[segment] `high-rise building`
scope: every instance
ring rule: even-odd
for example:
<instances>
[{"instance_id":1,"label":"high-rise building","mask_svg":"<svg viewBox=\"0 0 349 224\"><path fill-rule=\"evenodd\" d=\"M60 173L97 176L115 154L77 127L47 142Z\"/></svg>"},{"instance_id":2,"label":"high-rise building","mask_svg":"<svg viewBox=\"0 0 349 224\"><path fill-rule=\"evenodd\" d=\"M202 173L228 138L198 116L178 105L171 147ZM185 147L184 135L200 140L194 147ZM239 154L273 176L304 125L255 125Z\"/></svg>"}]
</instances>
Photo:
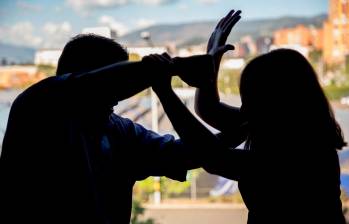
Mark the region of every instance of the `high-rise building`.
<instances>
[{"instance_id":1,"label":"high-rise building","mask_svg":"<svg viewBox=\"0 0 349 224\"><path fill-rule=\"evenodd\" d=\"M326 63L330 64L334 64L343 63L345 60L347 55L349 55L349 0L330 0L330 4L328 20L324 24L324 59Z\"/></svg>"},{"instance_id":2,"label":"high-rise building","mask_svg":"<svg viewBox=\"0 0 349 224\"><path fill-rule=\"evenodd\" d=\"M295 27L291 28L286 28L278 30L274 33L274 40L273 44L276 46L281 46L290 45L303 47L312 48L318 50L322 50L323 48L323 31L324 30L313 27L307 27L304 25L300 24Z\"/></svg>"}]
</instances>

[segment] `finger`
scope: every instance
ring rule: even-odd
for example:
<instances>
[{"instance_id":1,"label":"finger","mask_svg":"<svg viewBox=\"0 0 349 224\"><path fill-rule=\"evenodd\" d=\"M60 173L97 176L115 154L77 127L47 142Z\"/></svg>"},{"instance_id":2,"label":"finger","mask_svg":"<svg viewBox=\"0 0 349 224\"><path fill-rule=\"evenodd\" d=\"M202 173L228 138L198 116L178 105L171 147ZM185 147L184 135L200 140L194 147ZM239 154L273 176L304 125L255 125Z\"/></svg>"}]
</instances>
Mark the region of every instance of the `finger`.
<instances>
[{"instance_id":1,"label":"finger","mask_svg":"<svg viewBox=\"0 0 349 224\"><path fill-rule=\"evenodd\" d=\"M172 57L166 52L165 52L161 54L163 56L170 59Z\"/></svg>"},{"instance_id":2,"label":"finger","mask_svg":"<svg viewBox=\"0 0 349 224\"><path fill-rule=\"evenodd\" d=\"M218 48L217 52L217 56L221 57L227 52L231 50L233 50L236 48L232 45L223 45L225 46L220 46L222 47Z\"/></svg>"},{"instance_id":3,"label":"finger","mask_svg":"<svg viewBox=\"0 0 349 224\"><path fill-rule=\"evenodd\" d=\"M238 17L236 17L232 20L223 28L222 27L222 31L221 44L224 44L226 41L231 32L231 31L234 26L241 18L239 15Z\"/></svg>"},{"instance_id":4,"label":"finger","mask_svg":"<svg viewBox=\"0 0 349 224\"><path fill-rule=\"evenodd\" d=\"M172 57L166 52L164 52L161 56L165 58L168 62L171 62L172 61Z\"/></svg>"},{"instance_id":5,"label":"finger","mask_svg":"<svg viewBox=\"0 0 349 224\"><path fill-rule=\"evenodd\" d=\"M232 11L228 11L230 12L220 20L216 27L217 28L221 27L231 15L233 12L234 14L234 10L230 10Z\"/></svg>"},{"instance_id":6,"label":"finger","mask_svg":"<svg viewBox=\"0 0 349 224\"><path fill-rule=\"evenodd\" d=\"M151 54L147 56L146 55L145 59L153 63L164 62L164 60L160 55L156 54Z\"/></svg>"},{"instance_id":7,"label":"finger","mask_svg":"<svg viewBox=\"0 0 349 224\"><path fill-rule=\"evenodd\" d=\"M235 14L230 17L226 23L225 23L223 28L225 28L231 24L232 22L237 20L237 19L241 18L241 12L239 9Z\"/></svg>"},{"instance_id":8,"label":"finger","mask_svg":"<svg viewBox=\"0 0 349 224\"><path fill-rule=\"evenodd\" d=\"M150 55L143 57L145 58L152 61L158 60L158 56L157 58L156 54L150 54Z\"/></svg>"},{"instance_id":9,"label":"finger","mask_svg":"<svg viewBox=\"0 0 349 224\"><path fill-rule=\"evenodd\" d=\"M142 61L149 62L149 64L152 60L151 55L146 55L148 56L144 56L142 59Z\"/></svg>"},{"instance_id":10,"label":"finger","mask_svg":"<svg viewBox=\"0 0 349 224\"><path fill-rule=\"evenodd\" d=\"M215 28L216 29L222 26L222 24L224 21L225 17L223 17L218 23Z\"/></svg>"},{"instance_id":11,"label":"finger","mask_svg":"<svg viewBox=\"0 0 349 224\"><path fill-rule=\"evenodd\" d=\"M232 16L235 12L235 10L231 10L226 16L225 18L224 16L224 21L221 25L221 27L224 27L229 21Z\"/></svg>"},{"instance_id":12,"label":"finger","mask_svg":"<svg viewBox=\"0 0 349 224\"><path fill-rule=\"evenodd\" d=\"M235 25L241 18L241 16L238 16L236 17L227 24L226 27L223 28L223 32L226 33L228 33L229 36L229 32L230 33L232 29Z\"/></svg>"},{"instance_id":13,"label":"finger","mask_svg":"<svg viewBox=\"0 0 349 224\"><path fill-rule=\"evenodd\" d=\"M173 64L172 59L167 53L160 54L162 55L156 54L152 55L153 59L154 57L154 62L158 63L157 64L157 67L161 70L168 72L170 68L169 66Z\"/></svg>"},{"instance_id":14,"label":"finger","mask_svg":"<svg viewBox=\"0 0 349 224\"><path fill-rule=\"evenodd\" d=\"M158 54L155 54L154 57L155 57L157 61L164 63L167 63L167 59L163 56Z\"/></svg>"},{"instance_id":15,"label":"finger","mask_svg":"<svg viewBox=\"0 0 349 224\"><path fill-rule=\"evenodd\" d=\"M235 47L232 45L228 44L222 47L221 48L219 51L223 54L231 50L235 50Z\"/></svg>"},{"instance_id":16,"label":"finger","mask_svg":"<svg viewBox=\"0 0 349 224\"><path fill-rule=\"evenodd\" d=\"M168 65L173 65L174 63L174 62L171 56L166 52L161 55L161 56Z\"/></svg>"}]
</instances>

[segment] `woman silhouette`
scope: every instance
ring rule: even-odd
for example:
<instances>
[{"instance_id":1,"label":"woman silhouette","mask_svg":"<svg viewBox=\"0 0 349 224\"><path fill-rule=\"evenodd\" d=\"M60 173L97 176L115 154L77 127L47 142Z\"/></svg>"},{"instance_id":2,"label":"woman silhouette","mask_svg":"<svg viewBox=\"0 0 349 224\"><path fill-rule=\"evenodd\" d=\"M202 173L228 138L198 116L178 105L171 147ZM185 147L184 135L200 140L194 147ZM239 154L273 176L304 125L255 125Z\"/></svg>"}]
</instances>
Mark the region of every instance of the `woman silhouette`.
<instances>
[{"instance_id":1,"label":"woman silhouette","mask_svg":"<svg viewBox=\"0 0 349 224\"><path fill-rule=\"evenodd\" d=\"M240 89L242 105L240 109L220 103L217 87L217 83L198 89L196 99L196 112L208 123L221 131L224 138L234 142L240 138L237 133L246 133L246 140L244 150L231 150L240 153L212 157L204 166L209 172L239 181L239 189L249 212L248 223L345 223L342 211L340 196L340 171L337 150L346 145L340 128L336 121L330 105L320 85L315 72L309 62L298 52L288 49L279 49L258 57L249 62L241 74ZM223 53L233 47L225 44L228 35L240 16L240 12L232 11L220 21L210 39L208 46L208 53L216 57L217 69ZM244 131L238 131L242 126Z\"/></svg>"}]
</instances>

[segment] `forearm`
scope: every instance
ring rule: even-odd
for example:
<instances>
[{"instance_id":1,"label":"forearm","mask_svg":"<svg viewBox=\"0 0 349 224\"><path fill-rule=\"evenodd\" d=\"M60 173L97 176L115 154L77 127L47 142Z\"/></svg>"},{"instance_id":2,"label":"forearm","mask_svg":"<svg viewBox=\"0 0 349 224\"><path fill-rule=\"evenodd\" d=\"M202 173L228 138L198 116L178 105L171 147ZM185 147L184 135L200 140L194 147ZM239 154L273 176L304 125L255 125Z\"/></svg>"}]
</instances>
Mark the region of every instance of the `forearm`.
<instances>
[{"instance_id":1,"label":"forearm","mask_svg":"<svg viewBox=\"0 0 349 224\"><path fill-rule=\"evenodd\" d=\"M220 138L213 134L202 124L198 121L181 101L173 91L171 88L157 93L165 111L175 129L179 135L183 143L189 147L188 152L188 157L194 159L187 164L192 168L194 168L199 165L204 167L206 171L216 174L223 175L231 179L239 179L240 175L244 168L247 154L242 151L232 150L228 148ZM194 153L191 156L190 153Z\"/></svg>"},{"instance_id":2,"label":"forearm","mask_svg":"<svg viewBox=\"0 0 349 224\"><path fill-rule=\"evenodd\" d=\"M220 99L218 91L216 84L215 84L213 85L212 85L197 89L195 95L195 112L203 119L208 123L210 124L212 122L210 118L209 120L211 114L217 111L220 103Z\"/></svg>"},{"instance_id":3,"label":"forearm","mask_svg":"<svg viewBox=\"0 0 349 224\"><path fill-rule=\"evenodd\" d=\"M240 116L239 108L227 105L227 104L220 102L220 99L217 86L216 85L212 85L204 88L197 89L195 97L195 110L198 115L206 122L213 127L219 130L224 131L232 128L230 127L238 126L242 123L241 114Z\"/></svg>"},{"instance_id":4,"label":"forearm","mask_svg":"<svg viewBox=\"0 0 349 224\"><path fill-rule=\"evenodd\" d=\"M148 88L155 78L157 73L153 71L151 67L146 65L144 62L120 62L91 71L80 74L72 74L69 78L72 88L75 88L77 92L83 96L93 96L93 99L114 102L123 100L130 97L147 88Z\"/></svg>"},{"instance_id":5,"label":"forearm","mask_svg":"<svg viewBox=\"0 0 349 224\"><path fill-rule=\"evenodd\" d=\"M199 121L193 115L181 101L173 91L170 87L169 89L157 93L166 113L170 120L173 126L185 144L188 144L198 151L202 152L207 149L222 147L217 137L213 134Z\"/></svg>"}]
</instances>

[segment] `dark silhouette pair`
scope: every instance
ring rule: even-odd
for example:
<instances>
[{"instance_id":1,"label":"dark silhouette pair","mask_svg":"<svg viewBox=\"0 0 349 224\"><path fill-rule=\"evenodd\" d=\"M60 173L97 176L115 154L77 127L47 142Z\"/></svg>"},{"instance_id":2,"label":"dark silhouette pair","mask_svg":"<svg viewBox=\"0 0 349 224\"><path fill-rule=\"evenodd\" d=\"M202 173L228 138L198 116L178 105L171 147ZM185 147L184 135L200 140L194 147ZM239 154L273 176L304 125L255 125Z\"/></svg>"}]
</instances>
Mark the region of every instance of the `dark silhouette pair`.
<instances>
[{"instance_id":1,"label":"dark silhouette pair","mask_svg":"<svg viewBox=\"0 0 349 224\"><path fill-rule=\"evenodd\" d=\"M234 47L225 44L230 31L240 18L240 11L232 11L219 22L209 41L207 52L215 66L210 77L194 74L183 77L189 84L198 87L196 99L196 111L206 122L222 132L214 135L194 117L171 89L171 75L175 61L167 55L150 55L138 63L127 62L128 54L120 45L111 40L93 35L81 35L73 39L66 45L60 58L56 76L45 79L24 91L13 103L4 140L0 166L2 215L0 223L129 223L133 183L152 175L170 177L177 180L185 180L185 171L202 166L209 172L239 181L239 188L249 212L249 223L344 223L341 207L338 157L336 151L345 145L340 129L311 66L303 56L293 50L277 50L252 60L242 72L240 85L242 108L235 108L220 102L217 86L217 79L220 61L224 53ZM127 98L150 86L154 89L180 138L176 141L172 135L161 136L144 128L140 125L112 113L112 108L119 101ZM233 149L246 140L245 150ZM206 63L199 66L210 66Z\"/></svg>"}]
</instances>

